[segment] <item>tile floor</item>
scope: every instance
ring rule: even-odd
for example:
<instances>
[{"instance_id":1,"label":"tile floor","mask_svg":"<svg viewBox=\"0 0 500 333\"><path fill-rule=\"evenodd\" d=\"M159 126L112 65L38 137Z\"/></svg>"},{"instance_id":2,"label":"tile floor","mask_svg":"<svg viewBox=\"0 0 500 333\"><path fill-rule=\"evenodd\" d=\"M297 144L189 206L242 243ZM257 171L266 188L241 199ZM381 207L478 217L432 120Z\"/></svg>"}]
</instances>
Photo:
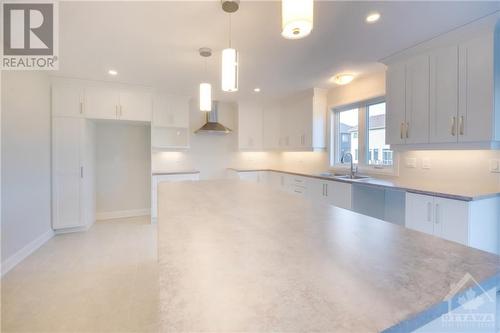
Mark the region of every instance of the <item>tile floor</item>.
<instances>
[{"instance_id":1,"label":"tile floor","mask_svg":"<svg viewBox=\"0 0 500 333\"><path fill-rule=\"evenodd\" d=\"M2 280L1 292L2 300L1 309L1 332L157 332L158 306L158 277L157 268L156 225L149 224L149 217L136 218L120 219L98 222L88 232L57 235L6 275Z\"/></svg>"}]
</instances>

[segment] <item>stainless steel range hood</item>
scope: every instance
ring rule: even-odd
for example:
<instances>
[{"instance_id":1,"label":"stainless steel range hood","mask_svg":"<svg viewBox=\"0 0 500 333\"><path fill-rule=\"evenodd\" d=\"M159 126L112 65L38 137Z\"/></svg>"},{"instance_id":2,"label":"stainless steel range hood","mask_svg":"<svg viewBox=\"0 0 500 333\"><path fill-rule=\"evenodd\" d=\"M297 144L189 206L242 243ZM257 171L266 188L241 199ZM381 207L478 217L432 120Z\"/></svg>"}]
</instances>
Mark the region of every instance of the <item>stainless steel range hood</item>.
<instances>
[{"instance_id":1,"label":"stainless steel range hood","mask_svg":"<svg viewBox=\"0 0 500 333\"><path fill-rule=\"evenodd\" d=\"M195 131L195 133L202 133L223 134L227 134L232 132L232 130L226 127L218 122L218 102L214 101L212 104L212 111L208 112L206 116L207 122L202 127Z\"/></svg>"}]
</instances>

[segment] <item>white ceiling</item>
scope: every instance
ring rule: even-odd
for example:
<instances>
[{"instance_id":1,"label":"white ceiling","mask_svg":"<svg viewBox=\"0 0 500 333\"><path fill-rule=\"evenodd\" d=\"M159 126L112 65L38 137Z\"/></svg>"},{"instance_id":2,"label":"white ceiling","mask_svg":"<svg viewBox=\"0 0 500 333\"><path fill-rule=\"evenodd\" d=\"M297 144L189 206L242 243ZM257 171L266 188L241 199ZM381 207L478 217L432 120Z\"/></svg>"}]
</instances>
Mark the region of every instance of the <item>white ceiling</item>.
<instances>
[{"instance_id":1,"label":"white ceiling","mask_svg":"<svg viewBox=\"0 0 500 333\"><path fill-rule=\"evenodd\" d=\"M299 40L287 40L281 37L281 6L279 1L243 1L238 12L232 15L233 44L240 52L240 92L223 94L220 90L220 51L228 45L228 15L221 10L219 1L118 2L60 2L60 75L80 78L126 82L160 87L172 93L196 96L198 85L204 77L204 63L197 51L202 46L211 47L215 52L209 60L209 79L213 83L215 98L222 100L235 100L252 96L254 86L262 89L260 96L275 97L316 86L327 87L334 85L328 81L332 75L341 71L355 72L361 75L384 69L378 60L417 43L499 10L500 2L349 2L315 1L314 30L309 37ZM365 15L374 9L383 15L379 22L369 25L364 22ZM111 68L118 70L118 77L110 77L106 71Z\"/></svg>"}]
</instances>

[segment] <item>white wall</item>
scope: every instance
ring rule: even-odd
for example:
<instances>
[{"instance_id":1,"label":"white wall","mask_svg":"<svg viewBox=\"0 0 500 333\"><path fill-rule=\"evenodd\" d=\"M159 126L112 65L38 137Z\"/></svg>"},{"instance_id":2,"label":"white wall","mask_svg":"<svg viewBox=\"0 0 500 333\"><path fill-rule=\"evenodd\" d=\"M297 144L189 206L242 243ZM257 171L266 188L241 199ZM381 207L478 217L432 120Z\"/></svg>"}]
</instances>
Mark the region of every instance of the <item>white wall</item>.
<instances>
[{"instance_id":1,"label":"white wall","mask_svg":"<svg viewBox=\"0 0 500 333\"><path fill-rule=\"evenodd\" d=\"M48 77L45 73L30 71L19 72L3 71L2 78L1 150L2 194L1 246L2 252L1 257L3 262L31 243L44 235L51 232L51 164L50 85Z\"/></svg>"},{"instance_id":2,"label":"white wall","mask_svg":"<svg viewBox=\"0 0 500 333\"><path fill-rule=\"evenodd\" d=\"M104 213L109 213L148 209L150 205L150 174L151 170L150 149L150 126L125 123L97 122L96 133L96 176L97 218Z\"/></svg>"},{"instance_id":3,"label":"white wall","mask_svg":"<svg viewBox=\"0 0 500 333\"><path fill-rule=\"evenodd\" d=\"M237 113L237 105L229 103L219 103L219 122L233 130L233 132L227 135L203 134L194 134L194 131L202 126L206 122L205 113L198 111L197 104L193 99L190 104L190 150L181 152L155 152L152 156L152 166L153 171L163 171L196 170L200 171L200 179L209 179L226 178L227 167L256 168L261 168L276 167L278 158L278 153L258 152L238 152Z\"/></svg>"}]
</instances>

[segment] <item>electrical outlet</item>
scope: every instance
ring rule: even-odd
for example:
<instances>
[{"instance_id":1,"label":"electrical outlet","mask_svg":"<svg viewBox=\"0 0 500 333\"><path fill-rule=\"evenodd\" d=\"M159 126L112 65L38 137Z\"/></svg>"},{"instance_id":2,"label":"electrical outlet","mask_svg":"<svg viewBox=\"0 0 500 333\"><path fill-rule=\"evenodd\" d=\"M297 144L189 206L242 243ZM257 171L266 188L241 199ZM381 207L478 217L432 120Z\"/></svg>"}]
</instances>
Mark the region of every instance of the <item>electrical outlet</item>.
<instances>
[{"instance_id":1,"label":"electrical outlet","mask_svg":"<svg viewBox=\"0 0 500 333\"><path fill-rule=\"evenodd\" d=\"M500 160L496 159L491 159L490 162L490 172L495 173L500 173Z\"/></svg>"},{"instance_id":2,"label":"electrical outlet","mask_svg":"<svg viewBox=\"0 0 500 333\"><path fill-rule=\"evenodd\" d=\"M422 160L422 168L425 169L430 169L431 167L431 161L429 157L424 157Z\"/></svg>"},{"instance_id":3,"label":"electrical outlet","mask_svg":"<svg viewBox=\"0 0 500 333\"><path fill-rule=\"evenodd\" d=\"M408 168L416 168L417 163L417 159L415 158L406 158L405 162L405 166Z\"/></svg>"}]
</instances>

